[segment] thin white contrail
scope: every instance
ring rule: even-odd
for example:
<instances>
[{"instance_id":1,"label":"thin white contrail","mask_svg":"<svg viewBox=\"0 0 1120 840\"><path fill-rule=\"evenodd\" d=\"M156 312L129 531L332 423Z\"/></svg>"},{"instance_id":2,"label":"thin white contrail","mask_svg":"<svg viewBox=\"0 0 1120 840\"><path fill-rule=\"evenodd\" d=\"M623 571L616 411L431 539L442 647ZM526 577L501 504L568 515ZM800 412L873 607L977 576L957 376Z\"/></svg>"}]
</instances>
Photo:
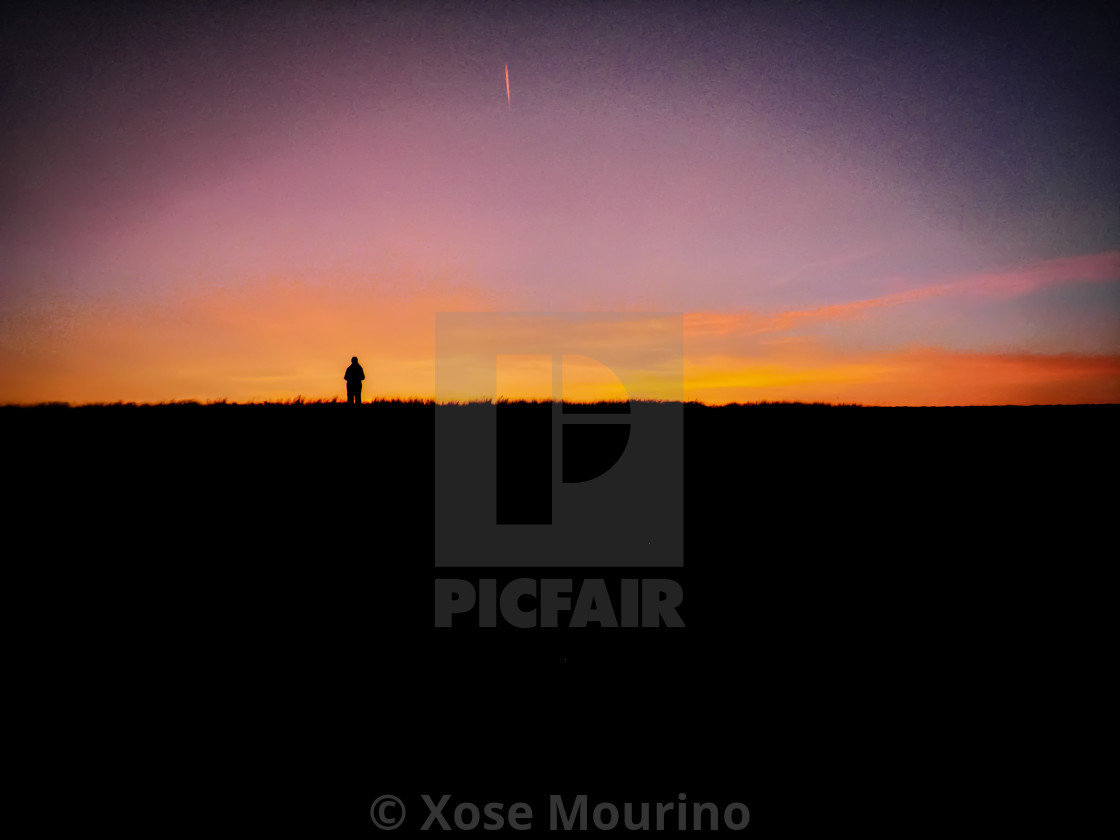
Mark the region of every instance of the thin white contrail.
<instances>
[{"instance_id":1,"label":"thin white contrail","mask_svg":"<svg viewBox=\"0 0 1120 840\"><path fill-rule=\"evenodd\" d=\"M505 76L507 92L507 105L511 106L510 89L509 81L508 62L505 66Z\"/></svg>"}]
</instances>

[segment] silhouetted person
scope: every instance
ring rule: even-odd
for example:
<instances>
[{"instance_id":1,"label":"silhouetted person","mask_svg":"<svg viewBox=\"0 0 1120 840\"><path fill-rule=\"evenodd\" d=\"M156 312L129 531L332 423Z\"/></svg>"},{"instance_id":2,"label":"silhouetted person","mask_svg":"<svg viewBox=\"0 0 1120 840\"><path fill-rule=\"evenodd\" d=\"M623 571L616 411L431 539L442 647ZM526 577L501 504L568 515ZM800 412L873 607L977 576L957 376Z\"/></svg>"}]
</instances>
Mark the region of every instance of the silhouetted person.
<instances>
[{"instance_id":1,"label":"silhouetted person","mask_svg":"<svg viewBox=\"0 0 1120 840\"><path fill-rule=\"evenodd\" d=\"M363 369L358 363L358 357L354 356L350 365L346 370L344 375L347 385L347 404L360 405L361 401L362 382L365 377Z\"/></svg>"}]
</instances>

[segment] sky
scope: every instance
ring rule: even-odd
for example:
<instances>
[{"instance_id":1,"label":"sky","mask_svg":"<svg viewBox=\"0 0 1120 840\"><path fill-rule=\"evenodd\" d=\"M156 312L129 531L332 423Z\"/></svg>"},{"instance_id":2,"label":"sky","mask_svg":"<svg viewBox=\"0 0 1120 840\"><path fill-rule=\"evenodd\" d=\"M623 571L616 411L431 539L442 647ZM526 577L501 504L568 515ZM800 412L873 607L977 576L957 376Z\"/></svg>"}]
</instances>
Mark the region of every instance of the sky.
<instances>
[{"instance_id":1,"label":"sky","mask_svg":"<svg viewBox=\"0 0 1120 840\"><path fill-rule=\"evenodd\" d=\"M343 398L343 371L356 354L366 371L364 397L433 397L437 313L629 313L678 313L683 332L682 397L710 402L789 400L927 405L1120 402L1120 75L1117 8L1087 4L962 4L915 10L907 4L667 3L197 3L176 7L44 3L11 15L0 30L0 403ZM504 374L510 396L543 396Z\"/></svg>"}]
</instances>

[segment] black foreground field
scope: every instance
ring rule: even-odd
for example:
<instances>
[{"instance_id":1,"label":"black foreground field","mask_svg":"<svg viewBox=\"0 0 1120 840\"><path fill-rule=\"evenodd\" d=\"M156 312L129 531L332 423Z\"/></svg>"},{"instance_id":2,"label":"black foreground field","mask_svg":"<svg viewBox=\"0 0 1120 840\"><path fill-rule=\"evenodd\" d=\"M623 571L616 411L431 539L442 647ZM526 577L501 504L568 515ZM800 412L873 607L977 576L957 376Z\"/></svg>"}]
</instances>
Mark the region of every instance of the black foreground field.
<instances>
[{"instance_id":1,"label":"black foreground field","mask_svg":"<svg viewBox=\"0 0 1120 840\"><path fill-rule=\"evenodd\" d=\"M112 812L119 826L233 827L281 832L304 821L331 834L371 835L370 802L392 792L422 820L421 793L478 803L528 801L537 827L547 827L547 796L585 794L594 802L743 801L751 810L747 836L803 837L822 830L878 836L908 835L914 826L956 830L975 825L1068 829L1078 818L1066 794L1074 746L1094 737L1104 690L1107 574L1115 544L1118 406L898 409L785 405L684 407L685 563L683 569L537 570L432 567L434 412L470 410L419 403L374 403L355 409L339 404L0 408L7 453L9 555L18 574L8 596L31 617L15 637L13 685L56 744L39 759L78 786L131 791L132 808ZM432 628L434 578L674 578L682 584L684 628ZM1077 780L1078 797L1101 796L1104 781Z\"/></svg>"}]
</instances>

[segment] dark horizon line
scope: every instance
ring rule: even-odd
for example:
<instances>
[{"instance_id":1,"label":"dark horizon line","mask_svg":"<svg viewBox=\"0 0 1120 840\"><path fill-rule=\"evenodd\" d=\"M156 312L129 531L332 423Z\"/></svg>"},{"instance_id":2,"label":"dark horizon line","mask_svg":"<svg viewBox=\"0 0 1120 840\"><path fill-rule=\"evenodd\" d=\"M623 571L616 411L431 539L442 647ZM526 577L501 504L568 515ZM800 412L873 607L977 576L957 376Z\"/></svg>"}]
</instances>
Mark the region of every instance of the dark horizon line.
<instances>
[{"instance_id":1,"label":"dark horizon line","mask_svg":"<svg viewBox=\"0 0 1120 840\"><path fill-rule=\"evenodd\" d=\"M789 407L812 408L916 409L973 408L1058 408L1120 406L1120 403L1059 403L958 405L868 405L857 403L787 400L765 400L746 402L710 403L699 400L671 400L634 399L630 400L600 400L596 401L560 400L560 404L574 406L615 406L627 404L700 406L706 408L770 408ZM25 409L142 408L229 407L292 407L338 405L353 409L346 401L338 398L306 400L298 396L292 399L239 402L224 399L201 401L192 399L151 402L126 401L79 403L73 404L67 401L45 401L34 403L0 403L1 409ZM487 398L441 402L428 398L379 397L363 401L360 406L392 405L460 407L483 405L541 405L556 402L550 399L527 399Z\"/></svg>"}]
</instances>

